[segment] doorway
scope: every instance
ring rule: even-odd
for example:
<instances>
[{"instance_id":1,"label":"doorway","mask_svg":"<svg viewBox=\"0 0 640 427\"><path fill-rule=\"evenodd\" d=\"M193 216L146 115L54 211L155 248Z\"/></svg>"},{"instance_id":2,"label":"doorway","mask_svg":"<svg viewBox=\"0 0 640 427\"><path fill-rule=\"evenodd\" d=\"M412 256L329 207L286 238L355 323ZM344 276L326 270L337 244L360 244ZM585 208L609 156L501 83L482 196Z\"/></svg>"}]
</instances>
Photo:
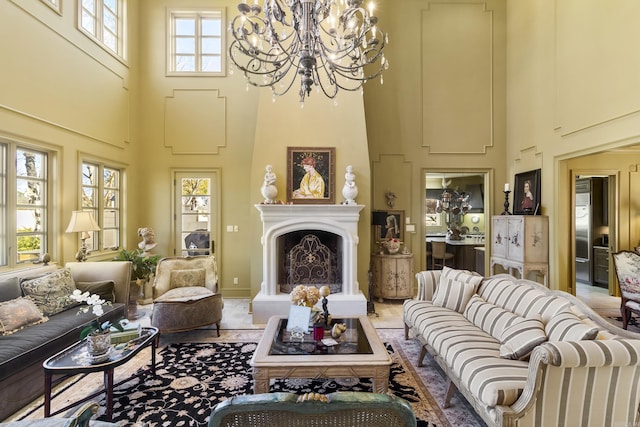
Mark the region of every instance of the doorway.
<instances>
[{"instance_id":1,"label":"doorway","mask_svg":"<svg viewBox=\"0 0 640 427\"><path fill-rule=\"evenodd\" d=\"M173 254L179 256L213 255L220 249L216 247L219 240L220 217L219 212L219 175L217 171L174 171L174 197L173 210L174 226L173 239L174 243Z\"/></svg>"},{"instance_id":2,"label":"doorway","mask_svg":"<svg viewBox=\"0 0 640 427\"><path fill-rule=\"evenodd\" d=\"M489 187L489 172L482 170L423 169L425 196L423 206L422 224L425 240L422 246L421 264L423 269L432 268L428 255L430 251L430 240L436 239L447 240L451 215L442 210L441 202L442 194L446 190L450 193L454 192L468 196L467 202L469 206L468 211L463 215L456 214L462 234L463 240L457 243L455 252L465 254L457 260L457 267L476 271L481 274L488 272L488 260L485 256L485 238L490 228L490 212L491 200L487 191ZM467 243L464 248L460 250L460 245Z\"/></svg>"},{"instance_id":3,"label":"doorway","mask_svg":"<svg viewBox=\"0 0 640 427\"><path fill-rule=\"evenodd\" d=\"M576 169L571 171L572 193L572 213L571 217L572 241L572 257L574 261L573 275L576 293L578 288L583 296L608 294L615 295L617 286L611 254L616 251L617 221L617 209L618 171L610 170Z\"/></svg>"}]
</instances>

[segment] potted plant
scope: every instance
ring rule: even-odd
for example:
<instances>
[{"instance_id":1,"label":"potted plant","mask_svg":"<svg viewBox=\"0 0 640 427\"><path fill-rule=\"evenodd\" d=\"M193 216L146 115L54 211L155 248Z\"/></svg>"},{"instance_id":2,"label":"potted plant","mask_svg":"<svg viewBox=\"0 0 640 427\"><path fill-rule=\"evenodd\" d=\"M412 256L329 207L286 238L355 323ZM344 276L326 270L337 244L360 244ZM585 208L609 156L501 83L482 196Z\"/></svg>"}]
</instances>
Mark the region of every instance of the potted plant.
<instances>
[{"instance_id":1,"label":"potted plant","mask_svg":"<svg viewBox=\"0 0 640 427\"><path fill-rule=\"evenodd\" d=\"M149 280L150 276L155 273L156 267L158 262L161 257L160 255L142 256L142 250L138 249L127 251L126 249L122 249L114 259L114 261L132 261L132 267L131 280L139 286Z\"/></svg>"},{"instance_id":2,"label":"potted plant","mask_svg":"<svg viewBox=\"0 0 640 427\"><path fill-rule=\"evenodd\" d=\"M136 319L142 316L142 313L138 311L138 301L144 298L144 293L145 285L150 279L155 272L157 264L161 256L159 255L143 255L143 251L139 249L129 251L122 249L114 259L114 261L131 261L132 265L131 278L131 285L129 295L129 307L128 319Z\"/></svg>"}]
</instances>

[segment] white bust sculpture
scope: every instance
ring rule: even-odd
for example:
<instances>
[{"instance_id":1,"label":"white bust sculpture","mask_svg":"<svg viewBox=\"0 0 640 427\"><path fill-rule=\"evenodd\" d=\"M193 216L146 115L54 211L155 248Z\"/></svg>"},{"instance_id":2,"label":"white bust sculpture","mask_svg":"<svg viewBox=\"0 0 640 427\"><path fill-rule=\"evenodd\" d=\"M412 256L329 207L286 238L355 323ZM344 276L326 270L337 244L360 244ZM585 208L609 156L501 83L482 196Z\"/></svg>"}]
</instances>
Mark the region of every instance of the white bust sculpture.
<instances>
[{"instance_id":1,"label":"white bust sculpture","mask_svg":"<svg viewBox=\"0 0 640 427\"><path fill-rule=\"evenodd\" d=\"M345 183L342 192L343 196L345 200L344 204L352 205L356 204L355 198L357 197L358 193L358 189L355 183L355 175L353 172L353 168L350 164L346 168L345 179Z\"/></svg>"},{"instance_id":2,"label":"white bust sculpture","mask_svg":"<svg viewBox=\"0 0 640 427\"><path fill-rule=\"evenodd\" d=\"M152 228L148 227L138 228L138 234L143 240L139 242L138 246L143 252L143 256L147 256L150 252L157 244L155 241L155 234Z\"/></svg>"},{"instance_id":3,"label":"white bust sculpture","mask_svg":"<svg viewBox=\"0 0 640 427\"><path fill-rule=\"evenodd\" d=\"M278 193L276 185L276 176L271 165L266 165L265 169L266 171L263 184L261 188L261 193L264 198L263 203L268 204L272 204L276 202L275 198L276 198Z\"/></svg>"}]
</instances>

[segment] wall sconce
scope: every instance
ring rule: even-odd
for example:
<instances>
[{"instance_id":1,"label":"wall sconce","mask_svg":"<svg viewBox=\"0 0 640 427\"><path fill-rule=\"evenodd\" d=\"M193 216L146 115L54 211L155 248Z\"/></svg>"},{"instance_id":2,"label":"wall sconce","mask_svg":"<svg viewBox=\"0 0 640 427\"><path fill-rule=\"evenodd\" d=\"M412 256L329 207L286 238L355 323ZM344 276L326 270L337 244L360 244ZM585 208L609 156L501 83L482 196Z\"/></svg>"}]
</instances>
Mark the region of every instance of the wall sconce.
<instances>
[{"instance_id":1,"label":"wall sconce","mask_svg":"<svg viewBox=\"0 0 640 427\"><path fill-rule=\"evenodd\" d=\"M95 221L91 212L87 211L72 211L72 215L68 226L66 230L67 233L76 232L81 233L81 239L82 243L79 251L77 252L75 257L78 262L86 261L86 258L89 252L86 246L86 239L91 237L88 231L99 231L100 228Z\"/></svg>"}]
</instances>

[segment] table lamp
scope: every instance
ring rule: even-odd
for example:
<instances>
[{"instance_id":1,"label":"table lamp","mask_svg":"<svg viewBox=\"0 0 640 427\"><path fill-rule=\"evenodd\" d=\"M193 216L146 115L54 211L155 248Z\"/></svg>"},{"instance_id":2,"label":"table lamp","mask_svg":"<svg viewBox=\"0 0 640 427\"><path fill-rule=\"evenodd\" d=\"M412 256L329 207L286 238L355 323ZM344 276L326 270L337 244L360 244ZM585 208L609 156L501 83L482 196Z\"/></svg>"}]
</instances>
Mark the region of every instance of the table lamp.
<instances>
[{"instance_id":1,"label":"table lamp","mask_svg":"<svg viewBox=\"0 0 640 427\"><path fill-rule=\"evenodd\" d=\"M72 211L72 215L68 226L66 230L67 233L73 232L77 232L81 233L81 239L82 243L80 249L76 254L76 261L81 262L86 261L86 257L89 252L85 240L91 237L88 231L99 231L100 228L95 221L91 212L87 211Z\"/></svg>"}]
</instances>

